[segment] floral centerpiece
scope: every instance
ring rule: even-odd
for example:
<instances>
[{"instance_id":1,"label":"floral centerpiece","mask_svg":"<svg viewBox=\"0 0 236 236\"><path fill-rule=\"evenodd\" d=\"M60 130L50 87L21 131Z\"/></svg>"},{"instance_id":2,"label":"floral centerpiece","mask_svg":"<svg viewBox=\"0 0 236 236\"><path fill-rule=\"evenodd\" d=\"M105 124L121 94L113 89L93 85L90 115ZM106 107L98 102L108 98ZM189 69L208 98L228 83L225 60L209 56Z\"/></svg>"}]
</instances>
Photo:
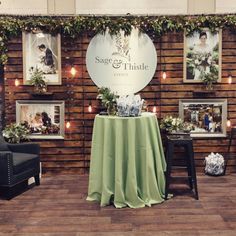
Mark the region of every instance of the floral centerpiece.
<instances>
[{"instance_id":1,"label":"floral centerpiece","mask_svg":"<svg viewBox=\"0 0 236 236\"><path fill-rule=\"evenodd\" d=\"M12 143L19 143L23 141L27 141L28 139L27 135L31 132L30 131L24 124L18 123L20 124L14 123L10 123L12 124L7 125L3 131L2 132L3 136L7 142Z\"/></svg>"},{"instance_id":2,"label":"floral centerpiece","mask_svg":"<svg viewBox=\"0 0 236 236\"><path fill-rule=\"evenodd\" d=\"M169 116L167 116L161 120L160 127L161 129L169 133L173 132L174 131L178 131L182 130L183 124L183 120L181 118Z\"/></svg>"},{"instance_id":3,"label":"floral centerpiece","mask_svg":"<svg viewBox=\"0 0 236 236\"><path fill-rule=\"evenodd\" d=\"M97 99L100 99L102 103L103 106L107 108L108 115L115 115L116 113L116 107L117 103L116 99L118 98L118 95L117 95L109 89L111 88L104 87L102 87L98 89L98 93Z\"/></svg>"},{"instance_id":4,"label":"floral centerpiece","mask_svg":"<svg viewBox=\"0 0 236 236\"><path fill-rule=\"evenodd\" d=\"M161 120L160 126L161 130L162 130L168 133L180 132L180 131L188 133L189 132L194 129L193 125L189 123L185 122L180 118L178 117L167 116Z\"/></svg>"}]
</instances>

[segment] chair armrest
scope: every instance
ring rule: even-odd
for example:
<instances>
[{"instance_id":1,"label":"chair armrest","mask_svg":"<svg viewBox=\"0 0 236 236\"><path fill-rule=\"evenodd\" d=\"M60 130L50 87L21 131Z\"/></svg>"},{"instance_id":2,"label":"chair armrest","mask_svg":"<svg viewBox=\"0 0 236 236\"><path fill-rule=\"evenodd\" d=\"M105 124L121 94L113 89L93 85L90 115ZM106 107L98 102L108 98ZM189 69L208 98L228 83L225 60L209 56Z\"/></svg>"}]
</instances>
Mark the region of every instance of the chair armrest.
<instances>
[{"instance_id":1,"label":"chair armrest","mask_svg":"<svg viewBox=\"0 0 236 236\"><path fill-rule=\"evenodd\" d=\"M8 151L0 151L0 185L6 185L11 184L11 178L13 175L13 157L12 152Z\"/></svg>"},{"instance_id":2,"label":"chair armrest","mask_svg":"<svg viewBox=\"0 0 236 236\"><path fill-rule=\"evenodd\" d=\"M13 152L25 153L34 154L38 154L39 156L40 152L40 148L39 144L33 143L26 143L22 144L8 144L9 149Z\"/></svg>"}]
</instances>

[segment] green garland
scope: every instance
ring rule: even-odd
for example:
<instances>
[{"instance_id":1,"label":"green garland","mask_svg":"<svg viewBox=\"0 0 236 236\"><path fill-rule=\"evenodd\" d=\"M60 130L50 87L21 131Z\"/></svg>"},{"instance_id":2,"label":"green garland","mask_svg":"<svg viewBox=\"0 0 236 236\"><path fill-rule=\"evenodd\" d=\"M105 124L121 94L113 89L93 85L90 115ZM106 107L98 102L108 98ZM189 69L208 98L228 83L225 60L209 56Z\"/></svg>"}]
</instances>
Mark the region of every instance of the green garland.
<instances>
[{"instance_id":1,"label":"green garland","mask_svg":"<svg viewBox=\"0 0 236 236\"><path fill-rule=\"evenodd\" d=\"M209 15L187 16L134 16L130 15L117 17L107 16L70 16L72 17L64 16L32 16L0 15L0 63L5 64L7 60L7 43L10 38L20 35L22 31L33 32L37 30L40 30L46 33L56 34L59 33L67 37L75 38L85 33L91 35L98 33L104 33L107 29L113 35L117 33L121 30L124 30L125 34L129 35L133 27L137 28L142 32L146 33L152 37L158 37L167 32L177 32L185 30L188 35L196 31L200 31L202 28L207 27L213 32L218 28L229 28L235 32L236 26L236 15Z\"/></svg>"}]
</instances>

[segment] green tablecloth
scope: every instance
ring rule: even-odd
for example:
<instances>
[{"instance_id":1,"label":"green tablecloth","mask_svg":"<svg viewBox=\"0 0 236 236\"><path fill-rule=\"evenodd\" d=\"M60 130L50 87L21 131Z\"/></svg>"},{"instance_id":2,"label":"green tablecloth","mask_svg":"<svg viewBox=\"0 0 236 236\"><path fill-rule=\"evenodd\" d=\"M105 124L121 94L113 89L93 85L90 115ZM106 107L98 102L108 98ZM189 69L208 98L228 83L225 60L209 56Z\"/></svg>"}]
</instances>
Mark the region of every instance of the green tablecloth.
<instances>
[{"instance_id":1,"label":"green tablecloth","mask_svg":"<svg viewBox=\"0 0 236 236\"><path fill-rule=\"evenodd\" d=\"M109 205L113 203L117 208L128 206L132 208L137 208L151 205L152 204L160 203L164 201L165 183L164 171L166 167L158 123L155 114L151 113L144 113L139 117L127 117L105 116L96 115L93 130L91 157L88 194L87 200L92 201L99 201L101 206Z\"/></svg>"}]
</instances>

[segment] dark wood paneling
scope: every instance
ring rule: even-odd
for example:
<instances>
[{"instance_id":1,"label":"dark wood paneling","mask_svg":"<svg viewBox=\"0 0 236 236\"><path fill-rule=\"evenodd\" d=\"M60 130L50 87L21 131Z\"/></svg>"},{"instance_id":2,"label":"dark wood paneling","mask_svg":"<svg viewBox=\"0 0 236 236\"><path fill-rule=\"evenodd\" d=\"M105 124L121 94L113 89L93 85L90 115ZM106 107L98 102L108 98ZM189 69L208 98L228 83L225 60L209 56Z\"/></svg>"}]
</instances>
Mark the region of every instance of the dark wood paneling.
<instances>
[{"instance_id":1,"label":"dark wood paneling","mask_svg":"<svg viewBox=\"0 0 236 236\"><path fill-rule=\"evenodd\" d=\"M100 109L100 104L96 99L97 93L97 89L93 82L90 78L86 69L85 60L86 52L90 38L84 36L74 40L73 44L67 43L67 39L62 38L62 86L48 86L50 92L53 92L53 100L66 100L65 118L68 119L68 107L67 96L68 84L74 84L70 88L73 92L73 105L70 116L72 122L72 126L70 130L66 130L65 140L38 141L42 148L43 171L68 172L73 172L84 173L88 171L90 155L91 139L92 135L93 119ZM149 85L141 91L142 98L146 99L149 106L157 106L158 110L158 119L169 114L174 115L178 115L178 100L185 98L193 98L193 91L197 89L205 89L205 86L201 84L183 84L183 37L182 33L168 33L162 37L161 52L164 57L160 58L160 45L159 40L154 41L158 56L158 63L155 75ZM22 86L23 74L22 46L21 37L10 40L9 45L9 58L5 73L6 81L5 92L6 114L5 119L8 123L15 121L15 101L22 99L28 100L34 98L29 94L33 90L32 86ZM233 124L236 124L236 84L235 80L231 85L227 85L227 80L228 72L231 72L232 76L236 78L236 61L235 57L236 41L236 36L228 31L223 31L222 56L222 82L215 86L216 93L215 98L228 98L228 114ZM202 171L204 166L203 159L210 151L223 153L227 151L228 138L212 139L194 139L195 158L198 169ZM73 79L69 78L69 71L66 59L69 55L72 59L78 72L76 78ZM166 66L167 72L167 79L164 81L160 78L161 66ZM231 170L236 171L236 160L230 160L229 165ZM14 85L14 80L17 76L21 83L17 89ZM90 114L87 109L90 102L91 102L94 110ZM233 143L232 151L236 151L236 142Z\"/></svg>"}]
</instances>

